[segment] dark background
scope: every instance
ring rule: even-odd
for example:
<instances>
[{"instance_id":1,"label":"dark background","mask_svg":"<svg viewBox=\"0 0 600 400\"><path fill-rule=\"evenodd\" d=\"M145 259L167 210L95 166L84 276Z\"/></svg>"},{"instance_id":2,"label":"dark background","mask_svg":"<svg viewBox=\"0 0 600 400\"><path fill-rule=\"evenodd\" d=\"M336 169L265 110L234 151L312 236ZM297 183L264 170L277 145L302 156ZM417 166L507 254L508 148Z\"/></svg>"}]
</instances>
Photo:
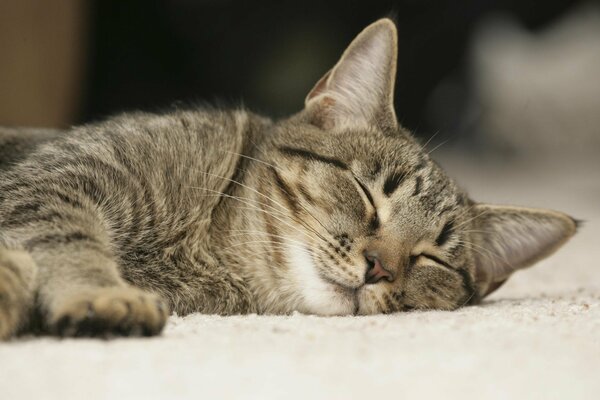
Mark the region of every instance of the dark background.
<instances>
[{"instance_id":1,"label":"dark background","mask_svg":"<svg viewBox=\"0 0 600 400\"><path fill-rule=\"evenodd\" d=\"M236 105L242 102L249 108L273 116L281 116L300 110L306 94L319 77L333 65L345 47L360 30L379 17L392 16L397 22L399 33L399 54L395 104L400 122L423 135L438 129L449 130L453 127L432 126L424 112L428 98L439 82L450 74L462 78L465 55L473 29L483 17L500 12L515 16L524 26L532 30L540 29L570 9L576 2L560 0L482 0L328 1L285 1L103 0L95 2L90 12L91 27L87 89L78 122L101 118L115 112L131 109L155 110L175 102L208 101ZM448 105L460 111L460 104Z\"/></svg>"},{"instance_id":2,"label":"dark background","mask_svg":"<svg viewBox=\"0 0 600 400\"><path fill-rule=\"evenodd\" d=\"M580 2L559 0L435 0L371 1L342 0L314 1L154 0L56 0L51 1L21 0L0 3L0 125L56 126L63 127L101 119L118 112L137 109L159 111L179 102L186 104L206 102L232 106L243 104L251 110L275 117L283 116L299 110L307 93L316 81L333 65L354 36L367 25L380 17L391 16L397 21L399 33L399 54L395 104L399 121L419 135L427 137L440 131L438 138L466 135L454 125L465 110L464 104L469 92L467 76L468 55L474 32L485 18L502 13L532 32L540 31L566 14ZM436 99L437 111L442 110L443 118L433 118L427 107L437 86L449 78L455 89L451 98Z\"/></svg>"}]
</instances>

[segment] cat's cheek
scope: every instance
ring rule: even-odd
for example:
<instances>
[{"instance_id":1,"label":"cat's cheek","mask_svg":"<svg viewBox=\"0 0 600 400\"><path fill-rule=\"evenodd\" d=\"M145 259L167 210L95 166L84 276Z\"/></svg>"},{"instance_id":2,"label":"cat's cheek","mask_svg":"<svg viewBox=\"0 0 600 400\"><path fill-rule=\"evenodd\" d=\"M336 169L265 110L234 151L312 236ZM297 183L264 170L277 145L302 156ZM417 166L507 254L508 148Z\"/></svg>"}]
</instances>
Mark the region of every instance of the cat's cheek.
<instances>
[{"instance_id":1,"label":"cat's cheek","mask_svg":"<svg viewBox=\"0 0 600 400\"><path fill-rule=\"evenodd\" d=\"M298 293L301 300L297 307L298 311L305 313L325 316L340 315L350 315L355 313L356 307L353 293L338 286L324 281L317 272L317 268L314 263L307 249L288 243L287 255L290 263L291 278L295 284L295 289Z\"/></svg>"},{"instance_id":2,"label":"cat's cheek","mask_svg":"<svg viewBox=\"0 0 600 400\"><path fill-rule=\"evenodd\" d=\"M304 285L299 288L302 295L302 303L300 311L311 314L326 316L336 316L351 315L355 314L357 309L354 294L340 287L323 281L318 277L319 281L314 280L311 284Z\"/></svg>"}]
</instances>

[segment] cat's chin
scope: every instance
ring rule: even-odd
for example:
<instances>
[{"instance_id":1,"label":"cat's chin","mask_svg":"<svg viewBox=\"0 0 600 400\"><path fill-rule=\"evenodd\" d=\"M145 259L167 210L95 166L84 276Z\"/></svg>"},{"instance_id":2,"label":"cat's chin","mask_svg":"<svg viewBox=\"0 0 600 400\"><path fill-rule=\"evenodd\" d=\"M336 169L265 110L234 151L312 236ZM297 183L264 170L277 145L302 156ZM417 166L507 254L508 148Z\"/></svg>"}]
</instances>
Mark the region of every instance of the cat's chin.
<instances>
[{"instance_id":1,"label":"cat's chin","mask_svg":"<svg viewBox=\"0 0 600 400\"><path fill-rule=\"evenodd\" d=\"M296 288L300 295L300 304L295 304L295 309L303 313L326 316L367 315L381 313L379 306L372 298L378 294L374 285L364 285L354 288L345 286L319 274L310 253L307 248L288 243L287 251L294 277Z\"/></svg>"},{"instance_id":2,"label":"cat's chin","mask_svg":"<svg viewBox=\"0 0 600 400\"><path fill-rule=\"evenodd\" d=\"M378 305L373 300L369 288L364 286L358 289L352 290L336 284L325 282L324 283L328 288L322 292L320 296L306 299L304 312L324 316L370 315L382 313Z\"/></svg>"},{"instance_id":3,"label":"cat's chin","mask_svg":"<svg viewBox=\"0 0 600 400\"><path fill-rule=\"evenodd\" d=\"M303 303L300 311L311 314L323 316L339 316L356 315L359 309L359 305L357 299L356 292L345 288L338 285L326 282L322 282L323 285L320 290L310 290L310 296L306 297L307 289L302 291L306 294L303 297Z\"/></svg>"},{"instance_id":4,"label":"cat's chin","mask_svg":"<svg viewBox=\"0 0 600 400\"><path fill-rule=\"evenodd\" d=\"M354 315L358 309L355 290L346 288L332 282L324 280L319 274L308 249L293 243L288 243L287 254L289 258L296 289L299 293L302 300L294 307L299 311L304 313L324 316L347 315Z\"/></svg>"},{"instance_id":5,"label":"cat's chin","mask_svg":"<svg viewBox=\"0 0 600 400\"><path fill-rule=\"evenodd\" d=\"M336 301L330 303L326 305L321 305L317 308L313 308L305 310L306 313L311 314L322 316L349 316L356 315L357 309L353 302L344 302Z\"/></svg>"}]
</instances>

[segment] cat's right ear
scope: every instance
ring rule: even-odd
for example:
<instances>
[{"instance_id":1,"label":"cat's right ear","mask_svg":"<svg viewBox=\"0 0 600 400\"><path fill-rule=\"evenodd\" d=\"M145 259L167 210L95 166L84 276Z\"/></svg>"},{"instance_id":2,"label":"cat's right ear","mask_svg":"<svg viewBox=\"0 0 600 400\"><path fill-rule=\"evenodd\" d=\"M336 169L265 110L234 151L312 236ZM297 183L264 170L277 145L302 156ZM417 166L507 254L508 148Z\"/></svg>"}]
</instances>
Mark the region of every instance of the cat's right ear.
<instances>
[{"instance_id":1,"label":"cat's right ear","mask_svg":"<svg viewBox=\"0 0 600 400\"><path fill-rule=\"evenodd\" d=\"M507 280L513 272L525 268L550 255L559 248L577 232L577 221L565 214L556 211L521 207L478 204L473 209L474 214L472 237L475 262L475 282L481 299L490 294Z\"/></svg>"},{"instance_id":2,"label":"cat's right ear","mask_svg":"<svg viewBox=\"0 0 600 400\"><path fill-rule=\"evenodd\" d=\"M389 19L381 19L365 28L352 42L345 51L337 64L318 81L305 99L305 108L312 123L324 129L330 129L342 126L355 126L390 125L397 125L393 103L397 53L397 32L395 24Z\"/></svg>"}]
</instances>

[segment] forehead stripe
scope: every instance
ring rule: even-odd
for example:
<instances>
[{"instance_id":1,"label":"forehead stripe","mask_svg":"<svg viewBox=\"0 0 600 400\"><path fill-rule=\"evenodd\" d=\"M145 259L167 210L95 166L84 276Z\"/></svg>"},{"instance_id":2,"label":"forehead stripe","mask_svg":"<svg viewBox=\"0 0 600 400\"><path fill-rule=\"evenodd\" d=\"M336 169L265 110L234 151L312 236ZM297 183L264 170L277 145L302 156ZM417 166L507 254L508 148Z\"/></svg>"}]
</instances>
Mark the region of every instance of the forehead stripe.
<instances>
[{"instance_id":1,"label":"forehead stripe","mask_svg":"<svg viewBox=\"0 0 600 400\"><path fill-rule=\"evenodd\" d=\"M284 154L289 156L298 157L308 160L322 162L344 170L349 170L347 165L341 161L334 158L329 157L325 156L303 149L284 146L277 149Z\"/></svg>"},{"instance_id":2,"label":"forehead stripe","mask_svg":"<svg viewBox=\"0 0 600 400\"><path fill-rule=\"evenodd\" d=\"M412 196L416 196L420 194L421 193L422 185L422 178L419 176L417 176L415 180L415 185L414 190L412 194Z\"/></svg>"},{"instance_id":3,"label":"forehead stripe","mask_svg":"<svg viewBox=\"0 0 600 400\"><path fill-rule=\"evenodd\" d=\"M278 173L276 169L272 167L268 167L269 170L273 176L276 186L277 187L287 203L290 210L296 213L298 212L298 200L292 190L284 180Z\"/></svg>"},{"instance_id":4,"label":"forehead stripe","mask_svg":"<svg viewBox=\"0 0 600 400\"><path fill-rule=\"evenodd\" d=\"M454 225L453 221L448 221L443 227L440 233L436 239L436 245L438 246L442 246L448 241L452 234L454 230Z\"/></svg>"}]
</instances>

